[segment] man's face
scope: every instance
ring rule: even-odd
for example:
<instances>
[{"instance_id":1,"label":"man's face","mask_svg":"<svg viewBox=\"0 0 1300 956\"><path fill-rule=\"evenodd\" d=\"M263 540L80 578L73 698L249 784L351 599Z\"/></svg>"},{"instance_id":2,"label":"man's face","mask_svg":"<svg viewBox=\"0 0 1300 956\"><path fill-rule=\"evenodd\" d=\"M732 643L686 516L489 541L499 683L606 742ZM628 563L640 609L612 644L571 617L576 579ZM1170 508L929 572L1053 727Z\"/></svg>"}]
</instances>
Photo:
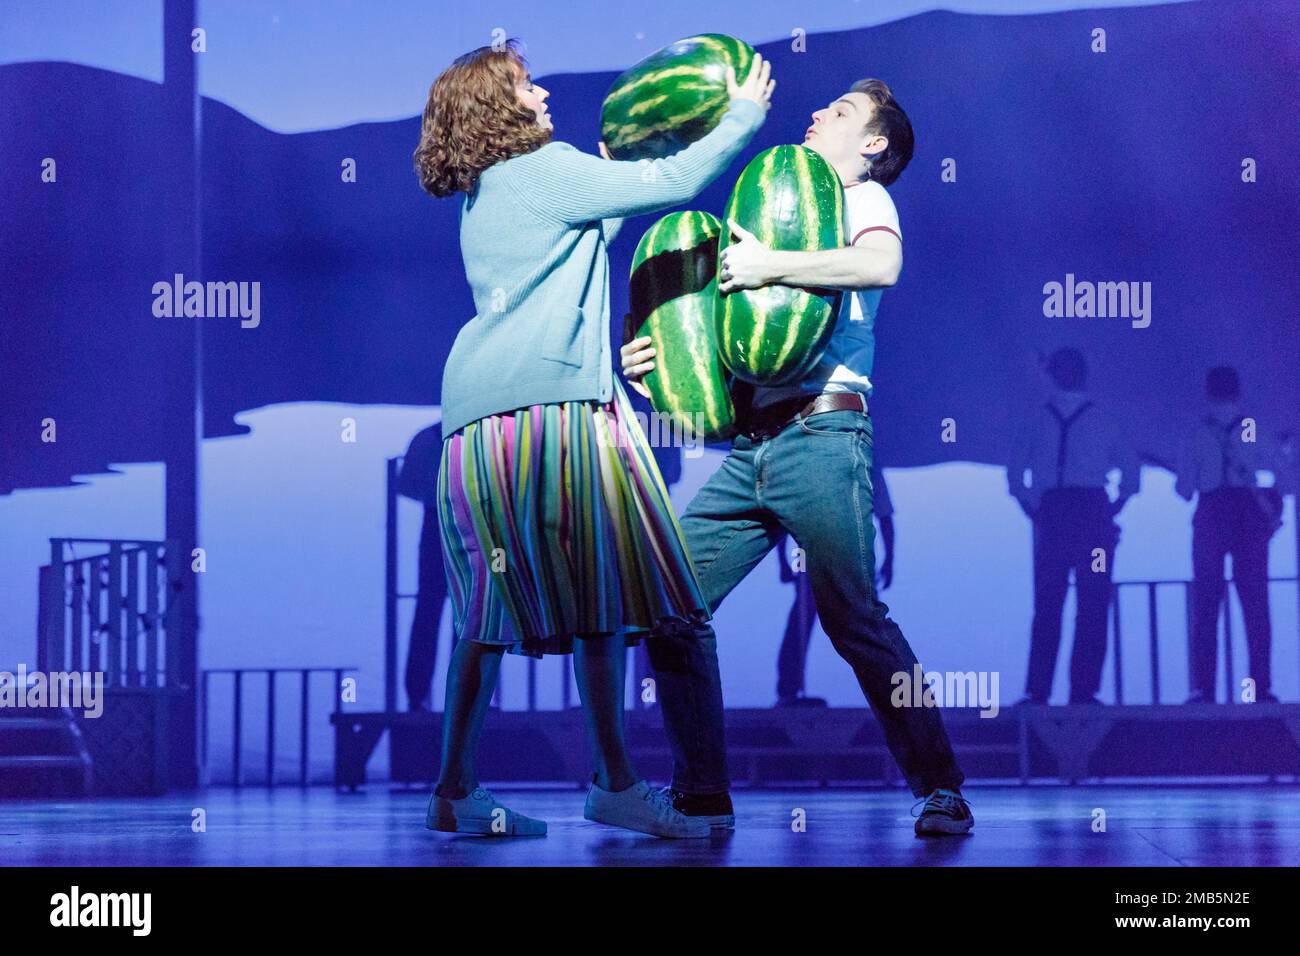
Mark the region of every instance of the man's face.
<instances>
[{"instance_id":1,"label":"man's face","mask_svg":"<svg viewBox=\"0 0 1300 956\"><path fill-rule=\"evenodd\" d=\"M869 158L883 151L887 145L886 137L868 133L867 128L874 115L874 103L865 93L849 92L812 115L812 125L808 128L803 144L817 152L833 166L850 165L860 161L865 156Z\"/></svg>"}]
</instances>

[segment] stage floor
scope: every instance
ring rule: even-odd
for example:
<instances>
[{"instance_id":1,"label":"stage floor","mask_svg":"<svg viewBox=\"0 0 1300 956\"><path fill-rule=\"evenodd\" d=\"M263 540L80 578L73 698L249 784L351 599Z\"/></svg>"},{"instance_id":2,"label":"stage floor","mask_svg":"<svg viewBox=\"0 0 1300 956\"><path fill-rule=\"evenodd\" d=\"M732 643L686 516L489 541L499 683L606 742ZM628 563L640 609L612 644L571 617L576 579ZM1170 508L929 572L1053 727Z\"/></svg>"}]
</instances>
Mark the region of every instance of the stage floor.
<instances>
[{"instance_id":1,"label":"stage floor","mask_svg":"<svg viewBox=\"0 0 1300 956\"><path fill-rule=\"evenodd\" d=\"M583 795L576 790L496 790L506 804L548 821L551 830L546 838L498 839L438 834L422 828L428 794L371 784L361 794L342 794L326 788L265 791L217 789L162 798L77 801L6 801L0 804L0 860L7 866L37 865L476 866L490 865L615 866L623 865L794 866L826 865L1159 866L1271 866L1300 864L1300 788L1293 785L971 787L967 792L977 819L969 837L919 840L912 834L911 797L904 791L822 789L736 792L738 830L705 840L666 841L596 825L581 819ZM193 833L190 824L196 807L206 811L206 833ZM793 810L806 810L807 832L792 832ZM1106 811L1106 832L1092 832L1096 809Z\"/></svg>"}]
</instances>

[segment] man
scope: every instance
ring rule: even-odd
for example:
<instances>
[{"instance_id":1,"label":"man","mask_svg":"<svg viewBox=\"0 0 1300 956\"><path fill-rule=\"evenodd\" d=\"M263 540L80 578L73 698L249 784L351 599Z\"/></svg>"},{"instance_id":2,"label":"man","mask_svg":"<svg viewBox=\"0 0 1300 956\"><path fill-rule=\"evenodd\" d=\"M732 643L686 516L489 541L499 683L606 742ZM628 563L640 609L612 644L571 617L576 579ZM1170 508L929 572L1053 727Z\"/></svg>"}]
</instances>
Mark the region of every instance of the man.
<instances>
[{"instance_id":1,"label":"man","mask_svg":"<svg viewBox=\"0 0 1300 956\"><path fill-rule=\"evenodd\" d=\"M1027 418L1017 436L1007 468L1010 492L1033 523L1034 605L1025 704L1048 704L1062 635L1062 614L1072 569L1076 586L1076 613L1068 697L1070 704L1097 704L1106 651L1113 560L1120 530L1113 519L1140 486L1138 457L1119 424L1086 394L1087 366L1082 353L1069 347L1055 351L1043 366L1050 398ZM1121 471L1117 500L1112 503L1106 490L1107 476L1114 467Z\"/></svg>"},{"instance_id":2,"label":"man","mask_svg":"<svg viewBox=\"0 0 1300 956\"><path fill-rule=\"evenodd\" d=\"M405 687L410 711L427 710L436 661L440 621L448 590L442 560L436 495L443 437L440 423L436 423L418 432L411 440L396 481L397 493L424 504L424 515L419 543L418 586L405 674Z\"/></svg>"},{"instance_id":3,"label":"man","mask_svg":"<svg viewBox=\"0 0 1300 956\"><path fill-rule=\"evenodd\" d=\"M1271 690L1271 625L1268 601L1268 543L1281 524L1282 502L1278 488L1259 488L1256 473L1260 470L1278 471L1271 448L1256 435L1254 423L1242 417L1240 381L1234 367L1212 368L1206 378L1207 413L1186 436L1177 470L1176 492L1189 501L1199 493L1193 520L1193 601L1189 656L1191 667L1191 695L1187 703L1214 703L1219 612L1225 592L1224 557L1232 554L1232 576L1242 608L1255 702L1278 702Z\"/></svg>"},{"instance_id":4,"label":"man","mask_svg":"<svg viewBox=\"0 0 1300 956\"><path fill-rule=\"evenodd\" d=\"M777 707L824 707L828 704L824 698L804 696L807 655L816 614L810 579L803 567L793 568L786 552L786 538L777 545L781 582L794 584L795 596L778 654ZM893 508L883 473L875 459L871 471L874 518L879 522L884 554L876 579L879 591L887 590L892 583L894 546Z\"/></svg>"},{"instance_id":5,"label":"man","mask_svg":"<svg viewBox=\"0 0 1300 956\"><path fill-rule=\"evenodd\" d=\"M959 788L963 780L937 708L892 706L893 675L912 675L917 659L875 592L871 481L872 424L866 407L874 349L874 318L882 290L896 283L903 258L897 213L886 189L907 166L913 151L912 127L887 86L880 80L864 80L813 116L804 141L835 169L845 187L847 246L810 252L770 250L735 223L728 224L740 241L724 249L718 269L722 294L773 283L847 290L831 341L820 363L804 381L789 387L736 389L744 431L733 439L730 454L683 513L681 523L707 602L714 609L787 532L803 547L818 614L837 652L850 664L911 790L924 804L914 830L920 835L968 832L974 819ZM722 827L735 825L726 764L721 690L713 628L681 622L662 628L648 643L675 766L669 793L677 809ZM622 350L624 374L641 391L640 377L653 368L654 351L643 337L628 343Z\"/></svg>"}]
</instances>

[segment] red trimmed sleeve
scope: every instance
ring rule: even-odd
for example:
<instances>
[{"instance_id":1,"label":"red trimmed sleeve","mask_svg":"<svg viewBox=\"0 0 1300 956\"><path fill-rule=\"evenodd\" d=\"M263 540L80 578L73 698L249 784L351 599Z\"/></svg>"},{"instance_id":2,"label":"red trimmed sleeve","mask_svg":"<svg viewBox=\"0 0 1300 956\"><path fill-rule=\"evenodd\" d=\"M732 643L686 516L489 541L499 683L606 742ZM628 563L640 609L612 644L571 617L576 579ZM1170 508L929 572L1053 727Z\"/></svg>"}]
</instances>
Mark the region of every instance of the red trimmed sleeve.
<instances>
[{"instance_id":1,"label":"red trimmed sleeve","mask_svg":"<svg viewBox=\"0 0 1300 956\"><path fill-rule=\"evenodd\" d=\"M895 229L889 226L882 225L878 225L859 230L853 237L849 245L855 245L859 238L868 233L879 231L887 232L895 236L901 242L901 237Z\"/></svg>"}]
</instances>

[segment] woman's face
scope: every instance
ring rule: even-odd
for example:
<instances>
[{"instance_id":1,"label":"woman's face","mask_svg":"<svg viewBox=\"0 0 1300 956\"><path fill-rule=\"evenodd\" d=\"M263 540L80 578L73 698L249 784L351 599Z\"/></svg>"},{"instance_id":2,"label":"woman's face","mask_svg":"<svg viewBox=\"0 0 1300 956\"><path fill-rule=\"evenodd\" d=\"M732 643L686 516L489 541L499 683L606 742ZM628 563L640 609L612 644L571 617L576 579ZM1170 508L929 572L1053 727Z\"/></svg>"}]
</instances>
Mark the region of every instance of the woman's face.
<instances>
[{"instance_id":1,"label":"woman's face","mask_svg":"<svg viewBox=\"0 0 1300 956\"><path fill-rule=\"evenodd\" d=\"M549 110L544 101L549 97L549 92L533 82L527 72L520 68L516 88L516 96L523 105L532 110L536 117L538 125L546 129L553 129Z\"/></svg>"}]
</instances>

